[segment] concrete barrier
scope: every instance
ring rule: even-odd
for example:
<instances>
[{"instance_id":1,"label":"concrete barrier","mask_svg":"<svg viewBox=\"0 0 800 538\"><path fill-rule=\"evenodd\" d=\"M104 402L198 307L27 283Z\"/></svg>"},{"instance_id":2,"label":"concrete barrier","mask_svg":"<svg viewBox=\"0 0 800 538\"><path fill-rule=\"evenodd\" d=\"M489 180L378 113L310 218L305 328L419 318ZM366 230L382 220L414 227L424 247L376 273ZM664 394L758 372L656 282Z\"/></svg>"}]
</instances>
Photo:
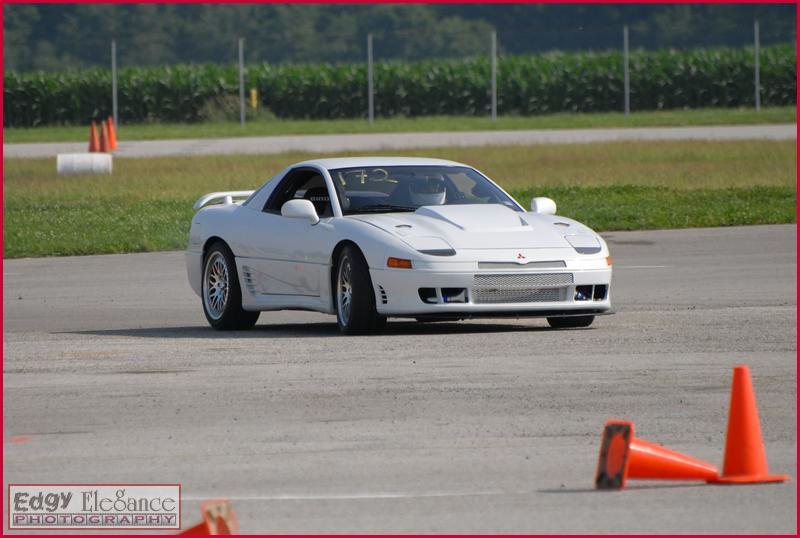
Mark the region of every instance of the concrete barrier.
<instances>
[{"instance_id":1,"label":"concrete barrier","mask_svg":"<svg viewBox=\"0 0 800 538\"><path fill-rule=\"evenodd\" d=\"M57 154L57 175L63 175L92 174L112 174L112 155L104 153L74 153L70 154Z\"/></svg>"}]
</instances>

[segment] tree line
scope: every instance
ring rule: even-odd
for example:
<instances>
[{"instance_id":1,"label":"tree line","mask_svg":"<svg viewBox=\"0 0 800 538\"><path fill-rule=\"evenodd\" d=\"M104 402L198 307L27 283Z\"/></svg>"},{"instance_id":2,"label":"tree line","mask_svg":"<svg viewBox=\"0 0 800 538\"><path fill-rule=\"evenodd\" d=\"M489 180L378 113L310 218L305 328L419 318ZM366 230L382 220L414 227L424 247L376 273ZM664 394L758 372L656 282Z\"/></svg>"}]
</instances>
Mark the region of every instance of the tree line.
<instances>
[{"instance_id":1,"label":"tree line","mask_svg":"<svg viewBox=\"0 0 800 538\"><path fill-rule=\"evenodd\" d=\"M556 52L524 55L506 55L499 58L497 76L497 102L499 114L532 115L556 112L620 111L623 107L623 60L621 52ZM714 48L687 50L633 51L630 56L630 94L632 110L754 106L754 59L752 47ZM119 114L124 122L189 122L239 119L238 66L230 64L184 64L173 66L123 67L118 76ZM482 57L471 59L441 59L412 62L382 61L374 65L375 113L378 117L448 115L486 116L490 109L490 61ZM324 119L365 117L368 103L366 63L349 63L285 64L256 63L246 66L246 87L257 89L261 111L283 118ZM88 69L53 72L4 72L3 120L6 127L77 124L105 118L111 113L111 76L106 66ZM796 103L796 48L790 44L765 46L760 53L761 103L765 106L784 106Z\"/></svg>"},{"instance_id":2,"label":"tree line","mask_svg":"<svg viewBox=\"0 0 800 538\"><path fill-rule=\"evenodd\" d=\"M763 45L795 42L796 5L593 5L451 5L238 4L234 5L190 4L8 4L4 5L4 67L11 71L54 71L71 68L109 65L109 41L116 39L120 65L139 66L207 62L224 64L237 61L237 38L244 37L247 63L350 62L364 60L366 35L373 32L376 58L414 61L436 58L482 57L488 53L490 31L497 31L500 54L519 54L555 50L609 50L621 47L621 27L629 24L632 47L648 49L746 45L753 42L753 19L759 20Z\"/></svg>"}]
</instances>

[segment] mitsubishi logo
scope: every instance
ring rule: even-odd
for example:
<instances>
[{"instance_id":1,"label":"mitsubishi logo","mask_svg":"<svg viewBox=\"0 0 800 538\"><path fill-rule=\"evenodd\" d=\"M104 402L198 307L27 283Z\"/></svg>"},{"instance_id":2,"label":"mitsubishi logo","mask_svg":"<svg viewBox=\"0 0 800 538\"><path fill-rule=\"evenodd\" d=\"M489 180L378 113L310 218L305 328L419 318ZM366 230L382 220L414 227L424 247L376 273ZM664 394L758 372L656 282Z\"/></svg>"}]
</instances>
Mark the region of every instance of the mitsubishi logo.
<instances>
[{"instance_id":1,"label":"mitsubishi logo","mask_svg":"<svg viewBox=\"0 0 800 538\"><path fill-rule=\"evenodd\" d=\"M518 253L516 258L518 259L516 260L525 260L526 258L522 253Z\"/></svg>"}]
</instances>

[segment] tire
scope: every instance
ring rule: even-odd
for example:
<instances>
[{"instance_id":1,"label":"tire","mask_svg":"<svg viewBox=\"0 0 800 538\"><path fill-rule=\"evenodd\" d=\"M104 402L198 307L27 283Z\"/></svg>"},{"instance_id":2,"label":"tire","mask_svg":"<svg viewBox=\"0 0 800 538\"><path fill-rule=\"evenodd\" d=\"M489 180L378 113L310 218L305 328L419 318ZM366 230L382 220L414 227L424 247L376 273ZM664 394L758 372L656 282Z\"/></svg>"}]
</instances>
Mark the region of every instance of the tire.
<instances>
[{"instance_id":1,"label":"tire","mask_svg":"<svg viewBox=\"0 0 800 538\"><path fill-rule=\"evenodd\" d=\"M201 293L203 310L208 322L214 329L223 330L242 330L252 328L258 319L260 312L252 312L243 310L241 306L241 290L238 278L234 257L227 245L221 241L216 241L208 250L204 256Z\"/></svg>"},{"instance_id":2,"label":"tire","mask_svg":"<svg viewBox=\"0 0 800 538\"><path fill-rule=\"evenodd\" d=\"M359 335L376 333L383 329L387 319L376 312L375 294L366 261L360 251L352 245L346 245L337 259L333 290L337 321L341 333L348 335Z\"/></svg>"},{"instance_id":3,"label":"tire","mask_svg":"<svg viewBox=\"0 0 800 538\"><path fill-rule=\"evenodd\" d=\"M551 327L555 329L568 328L578 328L589 327L593 322L596 316L587 316L559 317L548 317L547 321Z\"/></svg>"}]
</instances>

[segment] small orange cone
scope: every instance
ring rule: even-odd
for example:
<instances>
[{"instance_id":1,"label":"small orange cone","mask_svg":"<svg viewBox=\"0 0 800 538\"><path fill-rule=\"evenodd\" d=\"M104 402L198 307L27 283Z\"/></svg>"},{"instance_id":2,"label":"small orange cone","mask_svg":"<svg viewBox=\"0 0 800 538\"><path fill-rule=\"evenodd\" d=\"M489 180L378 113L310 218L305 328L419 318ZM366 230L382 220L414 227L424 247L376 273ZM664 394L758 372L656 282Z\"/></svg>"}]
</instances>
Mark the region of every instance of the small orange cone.
<instances>
[{"instance_id":1,"label":"small orange cone","mask_svg":"<svg viewBox=\"0 0 800 538\"><path fill-rule=\"evenodd\" d=\"M108 137L108 141L110 150L113 151L117 149L118 147L113 119L110 115L107 119Z\"/></svg>"},{"instance_id":2,"label":"small orange cone","mask_svg":"<svg viewBox=\"0 0 800 538\"><path fill-rule=\"evenodd\" d=\"M610 420L605 424L595 481L596 489L621 489L625 487L627 479L676 480L684 480L715 481L718 476L718 468L714 465L668 449L656 444L638 439L634 435L634 424L628 421Z\"/></svg>"},{"instance_id":3,"label":"small orange cone","mask_svg":"<svg viewBox=\"0 0 800 538\"><path fill-rule=\"evenodd\" d=\"M92 121L90 128L90 138L88 152L100 152L100 145L97 128L95 121Z\"/></svg>"},{"instance_id":4,"label":"small orange cone","mask_svg":"<svg viewBox=\"0 0 800 538\"><path fill-rule=\"evenodd\" d=\"M107 122L101 122L99 144L100 142L100 152L106 153L110 152L108 141L108 137Z\"/></svg>"},{"instance_id":5,"label":"small orange cone","mask_svg":"<svg viewBox=\"0 0 800 538\"><path fill-rule=\"evenodd\" d=\"M203 522L180 533L180 535L224 535L239 534L239 528L237 519L229 501L220 499L221 500L211 500L204 502L201 506L201 512L203 516Z\"/></svg>"},{"instance_id":6,"label":"small orange cone","mask_svg":"<svg viewBox=\"0 0 800 538\"><path fill-rule=\"evenodd\" d=\"M739 484L773 482L783 482L790 478L785 475L770 475L761 431L756 402L749 369L746 365L738 365L734 369L723 469L723 474L716 482L726 484Z\"/></svg>"}]
</instances>

